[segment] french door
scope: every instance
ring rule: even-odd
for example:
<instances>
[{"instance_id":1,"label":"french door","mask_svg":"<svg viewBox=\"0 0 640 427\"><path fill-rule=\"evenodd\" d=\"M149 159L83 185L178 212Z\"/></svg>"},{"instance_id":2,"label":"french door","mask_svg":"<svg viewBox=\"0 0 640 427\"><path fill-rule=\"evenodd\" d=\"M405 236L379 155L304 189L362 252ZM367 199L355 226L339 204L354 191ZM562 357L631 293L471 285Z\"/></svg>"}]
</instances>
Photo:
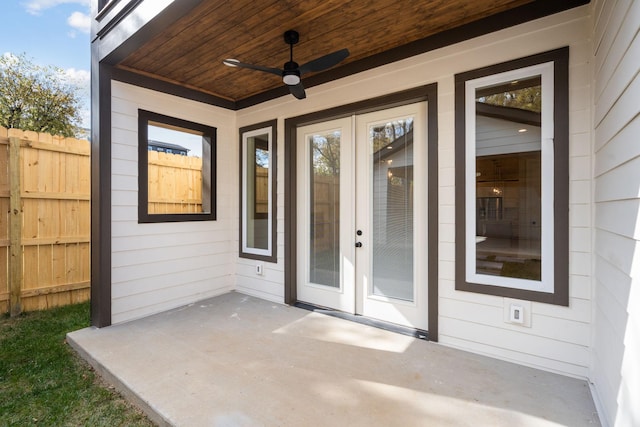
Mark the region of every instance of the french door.
<instances>
[{"instance_id":1,"label":"french door","mask_svg":"<svg viewBox=\"0 0 640 427\"><path fill-rule=\"evenodd\" d=\"M418 103L315 124L298 128L297 224L298 254L297 299L301 301L415 328L427 329L427 178L426 103Z\"/></svg>"}]
</instances>

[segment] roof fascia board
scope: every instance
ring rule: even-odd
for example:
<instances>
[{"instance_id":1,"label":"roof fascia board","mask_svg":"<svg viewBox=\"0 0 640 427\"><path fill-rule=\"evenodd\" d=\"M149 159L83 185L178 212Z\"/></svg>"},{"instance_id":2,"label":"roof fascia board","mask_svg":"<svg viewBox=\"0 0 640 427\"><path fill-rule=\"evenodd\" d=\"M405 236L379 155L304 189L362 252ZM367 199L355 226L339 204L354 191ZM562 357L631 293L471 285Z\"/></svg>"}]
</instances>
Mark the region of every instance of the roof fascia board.
<instances>
[{"instance_id":1,"label":"roof fascia board","mask_svg":"<svg viewBox=\"0 0 640 427\"><path fill-rule=\"evenodd\" d=\"M96 24L95 28L95 32L92 33L92 41L98 38L102 39L139 5L144 0L130 0L126 2L122 0L117 0L117 1L109 3L109 6L97 13L94 23Z\"/></svg>"},{"instance_id":2,"label":"roof fascia board","mask_svg":"<svg viewBox=\"0 0 640 427\"><path fill-rule=\"evenodd\" d=\"M171 24L185 15L201 2L201 0L155 0L151 1L131 0L127 3L119 2L120 7L112 9L102 20L96 29L96 37L92 43L92 49L97 49L99 60L113 65L117 64L133 52L139 49L147 42L159 34Z\"/></svg>"}]
</instances>

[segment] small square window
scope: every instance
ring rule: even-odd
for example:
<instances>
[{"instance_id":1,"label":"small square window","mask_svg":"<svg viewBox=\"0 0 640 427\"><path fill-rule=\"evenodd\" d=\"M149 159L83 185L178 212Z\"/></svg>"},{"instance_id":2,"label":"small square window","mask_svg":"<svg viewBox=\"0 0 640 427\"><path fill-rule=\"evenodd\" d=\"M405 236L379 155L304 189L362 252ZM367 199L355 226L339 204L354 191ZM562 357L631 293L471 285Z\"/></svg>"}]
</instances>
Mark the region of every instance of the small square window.
<instances>
[{"instance_id":1,"label":"small square window","mask_svg":"<svg viewBox=\"0 0 640 427\"><path fill-rule=\"evenodd\" d=\"M215 172L216 128L143 110L139 110L139 223L216 220L215 204Z\"/></svg>"}]
</instances>

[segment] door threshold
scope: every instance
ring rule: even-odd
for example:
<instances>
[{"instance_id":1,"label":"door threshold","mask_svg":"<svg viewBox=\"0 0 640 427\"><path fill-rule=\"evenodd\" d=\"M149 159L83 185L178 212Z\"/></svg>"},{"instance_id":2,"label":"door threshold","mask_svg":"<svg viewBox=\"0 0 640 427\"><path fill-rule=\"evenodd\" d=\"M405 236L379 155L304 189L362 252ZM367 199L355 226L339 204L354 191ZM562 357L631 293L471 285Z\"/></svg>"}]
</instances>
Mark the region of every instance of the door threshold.
<instances>
[{"instance_id":1,"label":"door threshold","mask_svg":"<svg viewBox=\"0 0 640 427\"><path fill-rule=\"evenodd\" d=\"M360 315L356 315L340 311L303 302L297 302L293 304L295 307L350 321L403 335L410 336L414 338L428 341L428 331L420 329L403 326L367 317Z\"/></svg>"}]
</instances>

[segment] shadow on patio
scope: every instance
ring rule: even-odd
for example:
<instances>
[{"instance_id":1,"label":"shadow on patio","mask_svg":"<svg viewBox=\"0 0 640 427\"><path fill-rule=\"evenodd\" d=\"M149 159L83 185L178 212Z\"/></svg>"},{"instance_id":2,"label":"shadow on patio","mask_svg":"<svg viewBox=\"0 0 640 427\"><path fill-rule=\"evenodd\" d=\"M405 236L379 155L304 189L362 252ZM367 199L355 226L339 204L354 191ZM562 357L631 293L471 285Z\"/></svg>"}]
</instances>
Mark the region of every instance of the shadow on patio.
<instances>
[{"instance_id":1,"label":"shadow on patio","mask_svg":"<svg viewBox=\"0 0 640 427\"><path fill-rule=\"evenodd\" d=\"M598 417L586 382L461 351L364 325L235 293L230 293L185 307L128 323L101 329L88 328L68 334L69 343L102 375L161 425L194 426L369 426L486 425L496 426L599 425Z\"/></svg>"}]
</instances>

